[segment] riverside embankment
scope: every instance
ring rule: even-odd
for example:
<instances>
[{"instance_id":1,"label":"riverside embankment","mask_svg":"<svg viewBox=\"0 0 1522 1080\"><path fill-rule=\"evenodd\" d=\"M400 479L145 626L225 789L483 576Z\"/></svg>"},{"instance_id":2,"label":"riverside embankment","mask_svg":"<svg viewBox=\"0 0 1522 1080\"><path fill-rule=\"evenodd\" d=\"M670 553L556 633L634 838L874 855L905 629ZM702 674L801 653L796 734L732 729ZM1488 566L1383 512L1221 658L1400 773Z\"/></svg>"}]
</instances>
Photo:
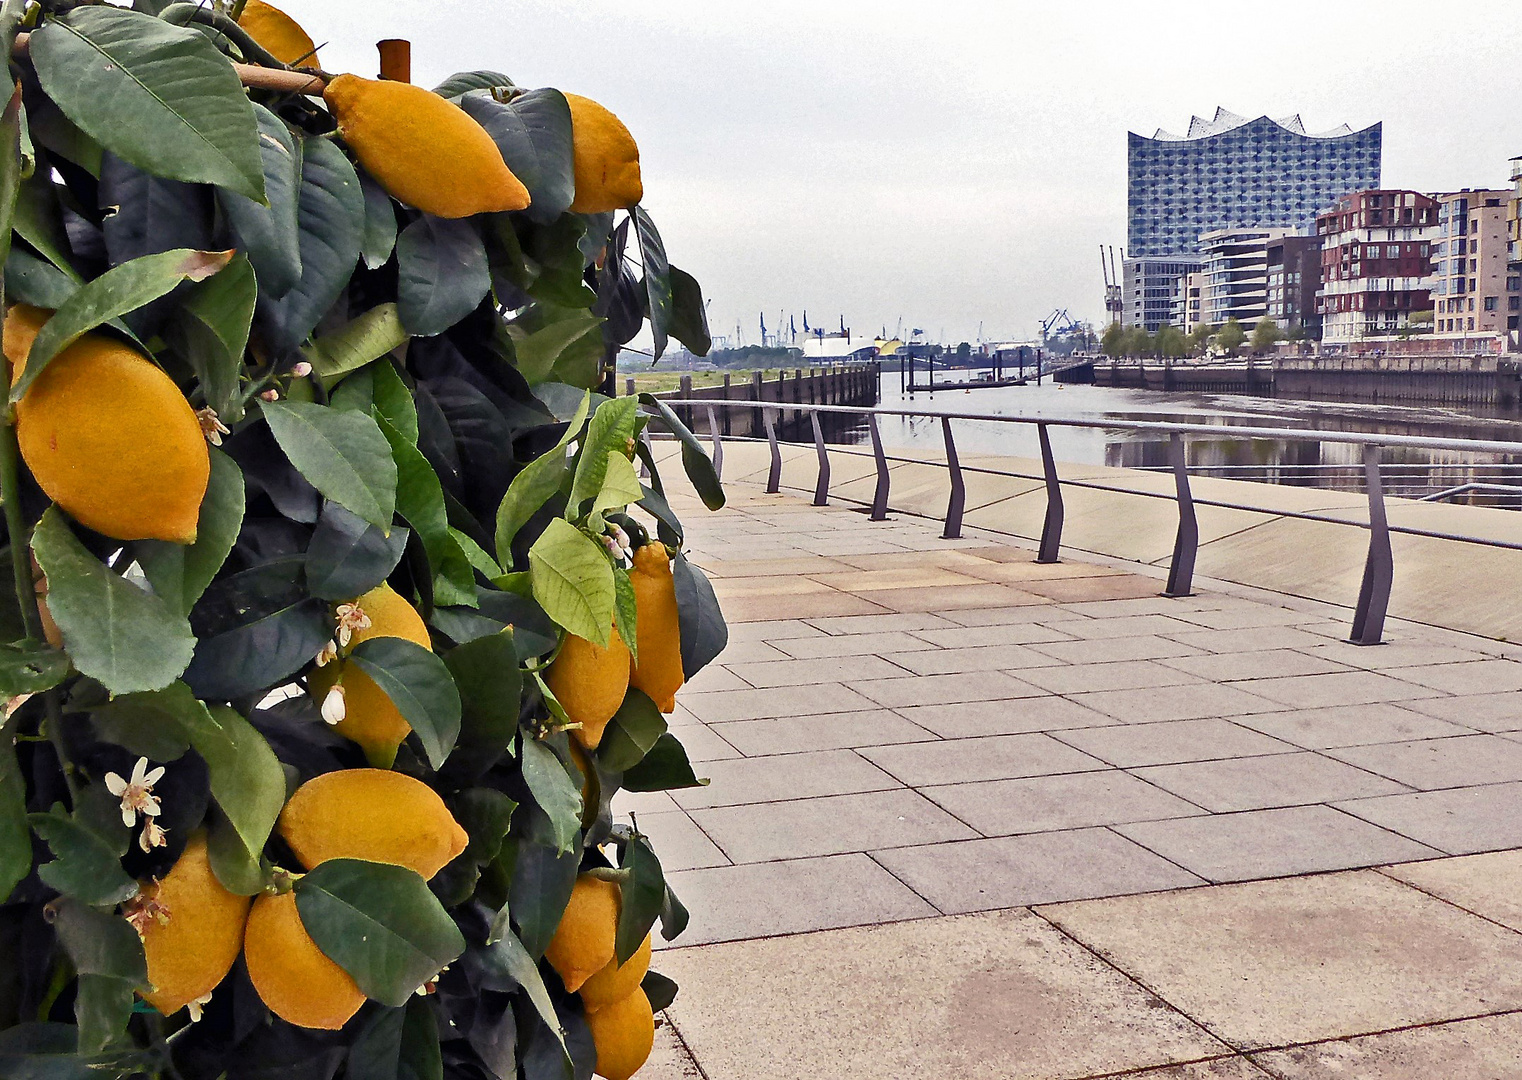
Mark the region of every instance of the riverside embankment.
<instances>
[{"instance_id":1,"label":"riverside embankment","mask_svg":"<svg viewBox=\"0 0 1522 1080\"><path fill-rule=\"evenodd\" d=\"M679 389L656 396L684 400L751 401L779 406L774 417L782 437L791 438L810 426L806 414L785 407L789 404L874 406L878 403L881 376L878 363L870 363L778 371L776 379L765 379L762 372L753 372L743 381L724 373L722 385L694 387L691 375L682 375ZM738 409L726 406L714 408L720 431L724 436L764 436L762 409ZM681 406L677 413L690 428L707 431L708 419L697 406ZM634 393L635 381L631 376L626 381L626 393ZM842 423L832 418L826 424L831 433Z\"/></svg>"}]
</instances>

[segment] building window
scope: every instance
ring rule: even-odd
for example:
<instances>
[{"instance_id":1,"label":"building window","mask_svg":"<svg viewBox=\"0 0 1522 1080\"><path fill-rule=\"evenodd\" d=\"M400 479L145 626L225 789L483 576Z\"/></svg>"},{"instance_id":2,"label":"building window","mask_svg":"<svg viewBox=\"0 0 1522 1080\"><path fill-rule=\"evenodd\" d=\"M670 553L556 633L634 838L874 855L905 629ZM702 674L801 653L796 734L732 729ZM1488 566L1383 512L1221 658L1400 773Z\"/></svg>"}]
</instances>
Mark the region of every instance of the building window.
<instances>
[{"instance_id":1,"label":"building window","mask_svg":"<svg viewBox=\"0 0 1522 1080\"><path fill-rule=\"evenodd\" d=\"M1492 296L1488 296L1484 298L1483 305L1484 310L1490 312L1499 310L1498 297Z\"/></svg>"},{"instance_id":2,"label":"building window","mask_svg":"<svg viewBox=\"0 0 1522 1080\"><path fill-rule=\"evenodd\" d=\"M1513 311L1522 311L1522 297L1516 296L1508 297L1508 310Z\"/></svg>"},{"instance_id":3,"label":"building window","mask_svg":"<svg viewBox=\"0 0 1522 1080\"><path fill-rule=\"evenodd\" d=\"M1467 329L1471 331L1475 329L1475 321L1473 317L1467 318Z\"/></svg>"}]
</instances>

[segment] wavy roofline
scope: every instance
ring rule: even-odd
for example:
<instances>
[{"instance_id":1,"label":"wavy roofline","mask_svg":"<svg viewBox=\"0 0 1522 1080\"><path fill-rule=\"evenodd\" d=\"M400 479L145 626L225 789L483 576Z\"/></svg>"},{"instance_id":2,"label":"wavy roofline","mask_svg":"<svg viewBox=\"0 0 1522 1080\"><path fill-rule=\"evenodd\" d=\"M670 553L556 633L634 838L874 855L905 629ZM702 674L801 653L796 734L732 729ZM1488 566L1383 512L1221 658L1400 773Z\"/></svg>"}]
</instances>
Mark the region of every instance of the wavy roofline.
<instances>
[{"instance_id":1,"label":"wavy roofline","mask_svg":"<svg viewBox=\"0 0 1522 1080\"><path fill-rule=\"evenodd\" d=\"M1265 121L1293 134L1309 139L1330 140L1346 138L1380 127L1383 122L1376 122L1360 129L1354 129L1346 123L1322 132L1307 132L1299 114L1275 119L1265 114L1256 118L1247 118L1231 112L1222 107L1217 107L1214 116L1208 120L1196 115L1192 116L1187 135L1178 135L1159 127L1151 137L1132 132L1136 138L1157 142L1190 142L1206 140L1254 123Z\"/></svg>"}]
</instances>

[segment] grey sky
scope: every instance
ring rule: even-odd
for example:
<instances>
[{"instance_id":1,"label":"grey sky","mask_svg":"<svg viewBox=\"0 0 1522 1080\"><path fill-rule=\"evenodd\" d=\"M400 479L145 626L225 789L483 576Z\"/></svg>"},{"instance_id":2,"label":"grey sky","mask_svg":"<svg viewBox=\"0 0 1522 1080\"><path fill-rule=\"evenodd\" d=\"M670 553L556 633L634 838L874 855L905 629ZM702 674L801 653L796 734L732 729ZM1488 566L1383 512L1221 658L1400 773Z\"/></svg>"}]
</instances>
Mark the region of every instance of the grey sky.
<instances>
[{"instance_id":1,"label":"grey sky","mask_svg":"<svg viewBox=\"0 0 1522 1080\"><path fill-rule=\"evenodd\" d=\"M1384 183L1429 190L1506 184L1507 158L1522 152L1520 33L1513 0L1475 0L1452 10L1405 0L1285 0L1252 4L1173 0L1048 2L793 0L514 0L431 0L282 0L324 48L324 68L375 74L374 40L395 35L413 40L414 81L429 86L456 69L495 68L527 86L550 85L596 98L622 116L641 146L647 201L673 260L702 281L715 333L733 333L738 320L753 343L762 309L771 328L780 309L865 332L918 327L952 341L974 337L1026 339L1054 306L1099 323L1103 314L1097 245L1125 243L1125 132L1186 129L1191 112L1209 116L1218 104L1244 116L1302 114L1308 130L1385 121Z\"/></svg>"}]
</instances>

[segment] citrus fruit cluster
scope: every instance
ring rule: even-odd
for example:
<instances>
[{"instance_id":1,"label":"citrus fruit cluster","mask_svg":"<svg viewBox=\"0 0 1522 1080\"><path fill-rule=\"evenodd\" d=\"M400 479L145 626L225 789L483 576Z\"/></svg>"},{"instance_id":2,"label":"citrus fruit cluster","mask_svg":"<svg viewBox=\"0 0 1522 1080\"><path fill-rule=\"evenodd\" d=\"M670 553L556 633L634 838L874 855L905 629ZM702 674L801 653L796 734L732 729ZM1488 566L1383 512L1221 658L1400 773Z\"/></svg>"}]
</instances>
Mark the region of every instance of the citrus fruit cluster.
<instances>
[{"instance_id":1,"label":"citrus fruit cluster","mask_svg":"<svg viewBox=\"0 0 1522 1080\"><path fill-rule=\"evenodd\" d=\"M675 940L688 922L651 839L614 813L619 791L659 791L704 784L666 723L682 685L722 651L727 638L711 585L687 557L650 436L680 440L685 476L710 510L725 502L712 464L664 401L613 393L619 352L647 327L657 355L673 339L702 354L709 346L701 287L670 261L644 200L638 146L626 127L598 102L485 70L456 73L434 88L323 69L316 37L265 0L188 3L0 0L0 44L15 90L0 108L0 354L0 523L13 586L0 600L0 1070L30 1076L412 1076L437 1080L624 1080L642 1068L677 985L650 967L655 932Z\"/></svg>"}]
</instances>

